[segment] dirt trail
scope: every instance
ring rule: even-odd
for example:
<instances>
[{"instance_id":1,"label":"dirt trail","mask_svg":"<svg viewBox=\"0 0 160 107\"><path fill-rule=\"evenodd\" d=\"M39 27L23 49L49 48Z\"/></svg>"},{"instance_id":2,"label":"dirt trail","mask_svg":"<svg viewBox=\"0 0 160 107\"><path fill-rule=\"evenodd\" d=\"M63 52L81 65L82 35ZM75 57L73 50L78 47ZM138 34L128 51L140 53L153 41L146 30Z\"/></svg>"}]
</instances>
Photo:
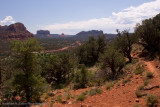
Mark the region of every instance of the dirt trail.
<instances>
[{"instance_id":1,"label":"dirt trail","mask_svg":"<svg viewBox=\"0 0 160 107\"><path fill-rule=\"evenodd\" d=\"M143 62L147 65L146 69L147 67L148 71L153 72L155 77L156 77L160 74L158 74L158 68L157 70L153 61L145 61Z\"/></svg>"},{"instance_id":2,"label":"dirt trail","mask_svg":"<svg viewBox=\"0 0 160 107\"><path fill-rule=\"evenodd\" d=\"M76 42L71 44L70 46L66 46L62 48L54 50L47 50L44 52L50 53L54 52L58 52L66 50L70 48L76 47L81 45L81 42L80 41L76 41Z\"/></svg>"},{"instance_id":3,"label":"dirt trail","mask_svg":"<svg viewBox=\"0 0 160 107\"><path fill-rule=\"evenodd\" d=\"M132 54L133 59L134 58L138 58L140 62L141 61L145 66L146 64L145 69L148 71L153 72L155 77L159 76L160 74L160 62L158 61L151 61L143 57L141 58L136 55L135 56ZM157 68L155 67L158 66ZM158 69L158 67L159 67L159 68Z\"/></svg>"}]
</instances>

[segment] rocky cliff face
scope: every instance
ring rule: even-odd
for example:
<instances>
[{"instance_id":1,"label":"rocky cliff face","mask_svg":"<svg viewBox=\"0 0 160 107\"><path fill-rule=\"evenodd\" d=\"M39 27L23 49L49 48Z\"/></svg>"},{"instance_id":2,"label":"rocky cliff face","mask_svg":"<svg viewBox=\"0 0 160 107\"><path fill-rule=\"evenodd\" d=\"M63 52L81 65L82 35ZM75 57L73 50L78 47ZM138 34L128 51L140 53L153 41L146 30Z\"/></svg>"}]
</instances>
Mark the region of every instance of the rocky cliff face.
<instances>
[{"instance_id":1,"label":"rocky cliff face","mask_svg":"<svg viewBox=\"0 0 160 107\"><path fill-rule=\"evenodd\" d=\"M26 39L32 37L34 37L34 35L27 30L25 26L21 23L14 23L16 24L12 24L8 26L0 26L0 39L7 39L8 40L13 39L17 39L21 40L22 39Z\"/></svg>"}]
</instances>

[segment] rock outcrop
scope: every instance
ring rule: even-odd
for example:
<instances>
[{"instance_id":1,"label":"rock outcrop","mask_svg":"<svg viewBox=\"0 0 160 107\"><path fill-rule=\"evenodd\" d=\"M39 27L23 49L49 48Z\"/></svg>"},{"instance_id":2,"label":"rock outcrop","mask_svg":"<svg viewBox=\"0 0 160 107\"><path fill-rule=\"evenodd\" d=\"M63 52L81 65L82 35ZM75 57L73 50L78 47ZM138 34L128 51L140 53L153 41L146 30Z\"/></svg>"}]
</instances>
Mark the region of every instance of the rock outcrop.
<instances>
[{"instance_id":1,"label":"rock outcrop","mask_svg":"<svg viewBox=\"0 0 160 107\"><path fill-rule=\"evenodd\" d=\"M117 36L117 34L104 34L102 30L92 30L88 31L82 31L78 33L74 36L72 36L72 39L79 40L83 40L84 41L88 40L90 36L92 36L96 38L98 38L99 35L104 35L105 36L107 41L111 41L115 39Z\"/></svg>"},{"instance_id":2,"label":"rock outcrop","mask_svg":"<svg viewBox=\"0 0 160 107\"><path fill-rule=\"evenodd\" d=\"M90 31L83 31L76 34L73 38L74 38L85 40L89 40L87 39L91 36L94 36L96 39L99 35L103 35L103 31L99 30L101 31L96 30L92 30Z\"/></svg>"},{"instance_id":3,"label":"rock outcrop","mask_svg":"<svg viewBox=\"0 0 160 107\"><path fill-rule=\"evenodd\" d=\"M8 26L0 26L0 39L7 39L5 40L17 39L21 40L29 38L34 37L34 35L28 31L24 25L25 24L19 23L14 23L16 24L12 24Z\"/></svg>"},{"instance_id":4,"label":"rock outcrop","mask_svg":"<svg viewBox=\"0 0 160 107\"><path fill-rule=\"evenodd\" d=\"M37 33L39 35L50 35L50 31L46 30L38 30Z\"/></svg>"},{"instance_id":5,"label":"rock outcrop","mask_svg":"<svg viewBox=\"0 0 160 107\"><path fill-rule=\"evenodd\" d=\"M45 30L38 30L36 36L37 37L41 37L42 38L47 37L51 37L50 32L51 31Z\"/></svg>"}]
</instances>

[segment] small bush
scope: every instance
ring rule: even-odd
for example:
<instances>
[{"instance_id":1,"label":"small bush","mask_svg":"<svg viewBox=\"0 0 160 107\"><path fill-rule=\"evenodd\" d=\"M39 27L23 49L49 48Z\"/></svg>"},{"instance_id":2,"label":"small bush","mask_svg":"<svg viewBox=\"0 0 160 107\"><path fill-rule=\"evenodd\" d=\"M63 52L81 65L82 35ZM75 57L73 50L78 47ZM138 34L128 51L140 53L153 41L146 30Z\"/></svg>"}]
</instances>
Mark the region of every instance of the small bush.
<instances>
[{"instance_id":1,"label":"small bush","mask_svg":"<svg viewBox=\"0 0 160 107\"><path fill-rule=\"evenodd\" d=\"M140 61L138 60L140 59L133 59L132 64L134 64Z\"/></svg>"},{"instance_id":2,"label":"small bush","mask_svg":"<svg viewBox=\"0 0 160 107\"><path fill-rule=\"evenodd\" d=\"M134 75L130 75L129 78L132 78L133 76Z\"/></svg>"},{"instance_id":3,"label":"small bush","mask_svg":"<svg viewBox=\"0 0 160 107\"><path fill-rule=\"evenodd\" d=\"M105 86L108 91L111 87L114 87L115 83L113 82L107 82Z\"/></svg>"},{"instance_id":4,"label":"small bush","mask_svg":"<svg viewBox=\"0 0 160 107\"><path fill-rule=\"evenodd\" d=\"M143 107L137 104L135 104L134 107Z\"/></svg>"},{"instance_id":5,"label":"small bush","mask_svg":"<svg viewBox=\"0 0 160 107\"><path fill-rule=\"evenodd\" d=\"M76 98L76 95L72 95L71 98L74 99Z\"/></svg>"},{"instance_id":6,"label":"small bush","mask_svg":"<svg viewBox=\"0 0 160 107\"><path fill-rule=\"evenodd\" d=\"M50 107L53 107L53 102L51 102L50 105ZM42 107L42 106L43 105L39 106Z\"/></svg>"},{"instance_id":7,"label":"small bush","mask_svg":"<svg viewBox=\"0 0 160 107\"><path fill-rule=\"evenodd\" d=\"M87 97L83 94L82 94L78 96L76 100L79 101L84 101L86 98Z\"/></svg>"},{"instance_id":8,"label":"small bush","mask_svg":"<svg viewBox=\"0 0 160 107\"><path fill-rule=\"evenodd\" d=\"M134 72L136 75L140 75L138 74L142 75L144 69L141 67L140 66L139 64L138 68L137 66Z\"/></svg>"},{"instance_id":9,"label":"small bush","mask_svg":"<svg viewBox=\"0 0 160 107\"><path fill-rule=\"evenodd\" d=\"M149 79L153 78L153 72L147 72L146 74L146 78L150 78Z\"/></svg>"},{"instance_id":10,"label":"small bush","mask_svg":"<svg viewBox=\"0 0 160 107\"><path fill-rule=\"evenodd\" d=\"M149 82L148 80L144 80L143 83L144 81L144 86L147 86Z\"/></svg>"},{"instance_id":11,"label":"small bush","mask_svg":"<svg viewBox=\"0 0 160 107\"><path fill-rule=\"evenodd\" d=\"M143 96L139 91L135 91L137 92L135 93L138 98L142 97Z\"/></svg>"},{"instance_id":12,"label":"small bush","mask_svg":"<svg viewBox=\"0 0 160 107\"><path fill-rule=\"evenodd\" d=\"M62 95L59 95L56 100L57 102L62 103Z\"/></svg>"},{"instance_id":13,"label":"small bush","mask_svg":"<svg viewBox=\"0 0 160 107\"><path fill-rule=\"evenodd\" d=\"M144 86L140 86L139 85L138 90L143 90L144 88Z\"/></svg>"},{"instance_id":14,"label":"small bush","mask_svg":"<svg viewBox=\"0 0 160 107\"><path fill-rule=\"evenodd\" d=\"M82 92L83 95L87 95L88 93L88 91L86 91Z\"/></svg>"},{"instance_id":15,"label":"small bush","mask_svg":"<svg viewBox=\"0 0 160 107\"><path fill-rule=\"evenodd\" d=\"M97 94L96 90L95 89L91 89L89 92L89 96L92 96Z\"/></svg>"},{"instance_id":16,"label":"small bush","mask_svg":"<svg viewBox=\"0 0 160 107\"><path fill-rule=\"evenodd\" d=\"M71 94L68 92L67 91L64 95L64 97L67 99L65 100L69 100L71 98Z\"/></svg>"},{"instance_id":17,"label":"small bush","mask_svg":"<svg viewBox=\"0 0 160 107\"><path fill-rule=\"evenodd\" d=\"M98 94L102 94L103 91L99 88L97 88L96 91Z\"/></svg>"},{"instance_id":18,"label":"small bush","mask_svg":"<svg viewBox=\"0 0 160 107\"><path fill-rule=\"evenodd\" d=\"M147 106L152 107L156 107L158 103L158 98L154 95L150 94L148 95L147 96L147 103L146 101L147 105Z\"/></svg>"},{"instance_id":19,"label":"small bush","mask_svg":"<svg viewBox=\"0 0 160 107\"><path fill-rule=\"evenodd\" d=\"M97 94L101 94L102 92L102 90L98 88L93 88L95 89L91 89L89 92L89 96L92 96Z\"/></svg>"},{"instance_id":20,"label":"small bush","mask_svg":"<svg viewBox=\"0 0 160 107\"><path fill-rule=\"evenodd\" d=\"M120 86L120 82L118 82L117 85L117 87Z\"/></svg>"},{"instance_id":21,"label":"small bush","mask_svg":"<svg viewBox=\"0 0 160 107\"><path fill-rule=\"evenodd\" d=\"M89 73L85 65L82 65L81 68L81 70L76 72L74 79L74 89L85 88L87 85L89 81L88 79L89 75Z\"/></svg>"},{"instance_id":22,"label":"small bush","mask_svg":"<svg viewBox=\"0 0 160 107\"><path fill-rule=\"evenodd\" d=\"M124 80L121 82L124 83L130 82L130 78L128 78Z\"/></svg>"}]
</instances>

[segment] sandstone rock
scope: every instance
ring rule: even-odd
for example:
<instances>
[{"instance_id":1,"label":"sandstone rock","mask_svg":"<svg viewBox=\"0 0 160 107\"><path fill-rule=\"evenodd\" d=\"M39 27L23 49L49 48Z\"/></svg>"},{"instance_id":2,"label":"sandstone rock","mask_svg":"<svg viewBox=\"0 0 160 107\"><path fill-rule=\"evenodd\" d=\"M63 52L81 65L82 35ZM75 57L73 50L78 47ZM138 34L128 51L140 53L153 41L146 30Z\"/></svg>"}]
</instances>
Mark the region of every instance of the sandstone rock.
<instances>
[{"instance_id":1,"label":"sandstone rock","mask_svg":"<svg viewBox=\"0 0 160 107\"><path fill-rule=\"evenodd\" d=\"M71 101L67 104L73 104L73 102Z\"/></svg>"},{"instance_id":2,"label":"sandstone rock","mask_svg":"<svg viewBox=\"0 0 160 107\"><path fill-rule=\"evenodd\" d=\"M141 91L143 90L139 90L135 92L139 94L137 95L141 95L138 97L146 96L150 93L149 92Z\"/></svg>"},{"instance_id":3,"label":"sandstone rock","mask_svg":"<svg viewBox=\"0 0 160 107\"><path fill-rule=\"evenodd\" d=\"M0 39L8 40L15 39L21 39L19 40L30 38L35 36L27 30L25 26L21 23L14 23L16 24L12 24L8 26L0 26Z\"/></svg>"},{"instance_id":4,"label":"sandstone rock","mask_svg":"<svg viewBox=\"0 0 160 107\"><path fill-rule=\"evenodd\" d=\"M136 99L136 102L139 102L139 99Z\"/></svg>"},{"instance_id":5,"label":"sandstone rock","mask_svg":"<svg viewBox=\"0 0 160 107\"><path fill-rule=\"evenodd\" d=\"M149 86L145 86L144 89L145 90L150 90L154 88L159 88L159 85L147 85Z\"/></svg>"}]
</instances>

